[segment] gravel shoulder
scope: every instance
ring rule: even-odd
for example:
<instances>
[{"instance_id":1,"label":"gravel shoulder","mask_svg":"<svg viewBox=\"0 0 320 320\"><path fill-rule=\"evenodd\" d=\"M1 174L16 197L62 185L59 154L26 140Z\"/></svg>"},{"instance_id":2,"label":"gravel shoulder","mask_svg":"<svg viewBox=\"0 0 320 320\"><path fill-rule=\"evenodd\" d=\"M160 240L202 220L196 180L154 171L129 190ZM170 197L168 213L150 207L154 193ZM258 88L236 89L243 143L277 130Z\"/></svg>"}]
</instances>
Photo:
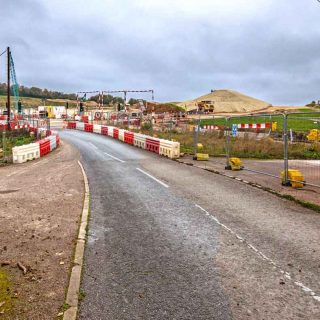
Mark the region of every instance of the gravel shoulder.
<instances>
[{"instance_id":1,"label":"gravel shoulder","mask_svg":"<svg viewBox=\"0 0 320 320\"><path fill-rule=\"evenodd\" d=\"M11 292L14 302L12 312L0 314L0 319L44 319L52 319L56 318L64 303L65 293L68 283L72 257L83 203L84 186L82 173L78 164L79 154L77 150L69 144L62 142L61 147L47 156L35 161L20 165L14 165L1 168L0 189L0 263L9 276L12 285ZM26 268L26 274L17 267L18 262Z\"/></svg>"}]
</instances>

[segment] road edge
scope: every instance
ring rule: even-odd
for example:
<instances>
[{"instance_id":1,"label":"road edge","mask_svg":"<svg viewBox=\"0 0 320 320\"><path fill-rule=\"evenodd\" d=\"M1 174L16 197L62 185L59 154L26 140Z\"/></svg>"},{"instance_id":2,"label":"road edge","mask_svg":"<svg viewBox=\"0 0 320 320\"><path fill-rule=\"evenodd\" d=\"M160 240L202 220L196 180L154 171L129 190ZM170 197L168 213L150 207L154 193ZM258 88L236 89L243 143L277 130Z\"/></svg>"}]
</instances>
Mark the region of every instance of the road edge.
<instances>
[{"instance_id":1,"label":"road edge","mask_svg":"<svg viewBox=\"0 0 320 320\"><path fill-rule=\"evenodd\" d=\"M74 258L72 264L73 265L70 276L69 284L67 292L65 301L65 305L68 309L64 312L63 316L63 320L76 320L78 311L79 295L83 262L84 252L86 240L87 232L87 228L89 216L89 203L90 195L89 188L88 179L82 164L78 161L80 167L83 175L85 188L84 201L81 217L81 219L75 250Z\"/></svg>"}]
</instances>

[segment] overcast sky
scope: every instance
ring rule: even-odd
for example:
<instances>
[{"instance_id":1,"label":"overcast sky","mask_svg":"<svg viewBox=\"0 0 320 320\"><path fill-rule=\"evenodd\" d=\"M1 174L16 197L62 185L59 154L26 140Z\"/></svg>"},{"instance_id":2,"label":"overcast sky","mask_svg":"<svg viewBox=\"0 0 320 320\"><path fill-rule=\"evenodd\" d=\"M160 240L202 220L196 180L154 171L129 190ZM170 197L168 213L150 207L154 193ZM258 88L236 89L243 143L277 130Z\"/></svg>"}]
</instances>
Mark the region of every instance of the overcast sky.
<instances>
[{"instance_id":1,"label":"overcast sky","mask_svg":"<svg viewBox=\"0 0 320 320\"><path fill-rule=\"evenodd\" d=\"M14 58L18 80L20 84L70 92L88 90L154 89L156 101L180 101L196 97L215 89L232 89L262 99L275 105L284 104L303 104L320 98L320 3L315 0L38 0L0 0L0 54L9 44ZM3 55L0 59L0 82L5 80L5 62Z\"/></svg>"}]
</instances>

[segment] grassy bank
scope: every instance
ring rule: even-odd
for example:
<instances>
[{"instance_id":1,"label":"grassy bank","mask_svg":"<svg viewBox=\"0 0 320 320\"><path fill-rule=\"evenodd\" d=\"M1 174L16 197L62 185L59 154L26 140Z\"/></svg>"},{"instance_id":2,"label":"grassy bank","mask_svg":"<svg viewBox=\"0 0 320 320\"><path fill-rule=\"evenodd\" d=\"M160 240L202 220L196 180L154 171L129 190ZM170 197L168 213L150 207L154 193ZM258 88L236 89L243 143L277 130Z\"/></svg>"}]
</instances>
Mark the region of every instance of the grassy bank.
<instances>
[{"instance_id":1,"label":"grassy bank","mask_svg":"<svg viewBox=\"0 0 320 320\"><path fill-rule=\"evenodd\" d=\"M2 149L2 156L9 157L9 159L12 154L12 148L16 146L19 146L27 144L34 142L35 138L30 136L29 132L28 131L24 129L19 129L21 130L6 131L5 133L1 132L0 139L0 149Z\"/></svg>"}]
</instances>

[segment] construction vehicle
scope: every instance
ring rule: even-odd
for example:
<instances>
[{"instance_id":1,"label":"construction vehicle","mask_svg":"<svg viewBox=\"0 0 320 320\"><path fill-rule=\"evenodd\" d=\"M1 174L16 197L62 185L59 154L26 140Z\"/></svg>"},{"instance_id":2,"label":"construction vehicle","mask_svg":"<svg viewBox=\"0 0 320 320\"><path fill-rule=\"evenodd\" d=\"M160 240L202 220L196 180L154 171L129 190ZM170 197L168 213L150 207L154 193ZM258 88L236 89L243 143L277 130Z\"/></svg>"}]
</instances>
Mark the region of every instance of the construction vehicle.
<instances>
[{"instance_id":1,"label":"construction vehicle","mask_svg":"<svg viewBox=\"0 0 320 320\"><path fill-rule=\"evenodd\" d=\"M203 112L209 113L213 113L214 111L214 101L206 100L201 101L197 102L197 105L198 111Z\"/></svg>"}]
</instances>

